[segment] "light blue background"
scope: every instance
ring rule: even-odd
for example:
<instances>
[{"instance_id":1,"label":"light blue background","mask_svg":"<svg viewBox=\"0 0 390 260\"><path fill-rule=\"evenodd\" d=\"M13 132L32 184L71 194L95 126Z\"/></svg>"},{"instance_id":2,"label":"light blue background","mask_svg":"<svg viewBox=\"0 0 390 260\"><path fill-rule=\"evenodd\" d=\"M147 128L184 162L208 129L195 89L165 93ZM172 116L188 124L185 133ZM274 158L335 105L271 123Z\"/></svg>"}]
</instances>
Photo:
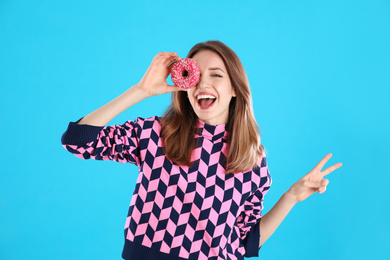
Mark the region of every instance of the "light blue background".
<instances>
[{"instance_id":1,"label":"light blue background","mask_svg":"<svg viewBox=\"0 0 390 260\"><path fill-rule=\"evenodd\" d=\"M140 80L159 51L176 51L182 58L198 42L217 39L227 44L238 54L247 72L253 95L255 115L261 127L262 144L266 147L269 167L273 180L272 187L265 197L263 214L269 211L285 191L311 169L328 153L334 154L323 169L341 161L343 166L329 175L330 184L324 194L317 193L295 206L273 235L260 250L260 259L386 259L389 230L389 139L390 1L383 0L357 1L230 1L21 1L1 0L0 5L0 73L1 103L0 259L120 259L124 241L123 230L138 171L135 165L78 159L61 147L60 138L70 121L75 121L110 101ZM117 117L109 124L120 124L138 117L160 116L170 103L170 94L143 100Z\"/></svg>"}]
</instances>

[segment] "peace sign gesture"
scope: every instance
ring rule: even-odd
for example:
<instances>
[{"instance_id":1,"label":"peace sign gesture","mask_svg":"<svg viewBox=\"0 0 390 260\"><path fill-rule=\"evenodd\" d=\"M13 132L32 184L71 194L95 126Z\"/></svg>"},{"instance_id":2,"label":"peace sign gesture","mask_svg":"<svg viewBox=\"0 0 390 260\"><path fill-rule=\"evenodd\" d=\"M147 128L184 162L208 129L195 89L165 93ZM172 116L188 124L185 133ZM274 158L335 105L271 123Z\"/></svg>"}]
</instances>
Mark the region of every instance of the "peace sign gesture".
<instances>
[{"instance_id":1,"label":"peace sign gesture","mask_svg":"<svg viewBox=\"0 0 390 260\"><path fill-rule=\"evenodd\" d=\"M308 173L295 183L291 186L288 192L295 198L295 202L303 201L304 200L313 194L318 191L319 194L324 193L330 180L322 178L342 166L342 163L338 163L333 165L322 171L321 170L329 159L333 156L329 153Z\"/></svg>"}]
</instances>

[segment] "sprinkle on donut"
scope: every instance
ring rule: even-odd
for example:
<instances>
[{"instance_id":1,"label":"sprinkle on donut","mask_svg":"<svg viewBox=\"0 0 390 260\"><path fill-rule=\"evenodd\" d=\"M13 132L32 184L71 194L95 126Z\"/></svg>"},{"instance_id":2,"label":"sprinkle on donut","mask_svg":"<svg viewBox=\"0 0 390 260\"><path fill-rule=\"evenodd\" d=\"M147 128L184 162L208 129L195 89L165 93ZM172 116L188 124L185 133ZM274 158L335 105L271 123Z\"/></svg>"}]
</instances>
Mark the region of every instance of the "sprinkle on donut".
<instances>
[{"instance_id":1,"label":"sprinkle on donut","mask_svg":"<svg viewBox=\"0 0 390 260\"><path fill-rule=\"evenodd\" d=\"M179 87L184 89L188 89L196 85L199 79L200 75L199 67L197 63L193 59L189 58L186 58L176 62L173 66L171 72L171 79L174 84Z\"/></svg>"}]
</instances>

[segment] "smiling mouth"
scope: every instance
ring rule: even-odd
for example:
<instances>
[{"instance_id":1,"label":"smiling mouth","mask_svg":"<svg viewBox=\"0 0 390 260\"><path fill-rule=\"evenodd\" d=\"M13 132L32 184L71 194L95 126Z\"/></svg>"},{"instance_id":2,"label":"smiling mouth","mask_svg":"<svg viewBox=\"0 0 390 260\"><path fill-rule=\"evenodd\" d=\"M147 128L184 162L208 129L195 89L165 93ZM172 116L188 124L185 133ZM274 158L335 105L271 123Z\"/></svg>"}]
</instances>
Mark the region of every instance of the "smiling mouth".
<instances>
[{"instance_id":1,"label":"smiling mouth","mask_svg":"<svg viewBox=\"0 0 390 260\"><path fill-rule=\"evenodd\" d=\"M212 106L216 100L216 98L212 99L210 98L206 98L204 99L198 99L197 103L198 103L201 109L206 109Z\"/></svg>"}]
</instances>

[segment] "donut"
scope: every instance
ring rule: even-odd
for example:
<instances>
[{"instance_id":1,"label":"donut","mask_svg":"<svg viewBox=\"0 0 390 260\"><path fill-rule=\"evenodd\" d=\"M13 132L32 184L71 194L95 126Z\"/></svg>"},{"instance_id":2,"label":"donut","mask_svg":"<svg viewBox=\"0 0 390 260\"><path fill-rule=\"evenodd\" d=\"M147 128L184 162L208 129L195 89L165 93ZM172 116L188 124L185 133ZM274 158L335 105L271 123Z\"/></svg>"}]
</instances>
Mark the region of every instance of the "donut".
<instances>
[{"instance_id":1,"label":"donut","mask_svg":"<svg viewBox=\"0 0 390 260\"><path fill-rule=\"evenodd\" d=\"M173 66L172 65L171 75L171 79L174 84L179 87L185 89L189 89L197 84L198 81L200 76L200 73L198 64L193 59L189 58L186 58L179 61L175 62Z\"/></svg>"}]
</instances>

